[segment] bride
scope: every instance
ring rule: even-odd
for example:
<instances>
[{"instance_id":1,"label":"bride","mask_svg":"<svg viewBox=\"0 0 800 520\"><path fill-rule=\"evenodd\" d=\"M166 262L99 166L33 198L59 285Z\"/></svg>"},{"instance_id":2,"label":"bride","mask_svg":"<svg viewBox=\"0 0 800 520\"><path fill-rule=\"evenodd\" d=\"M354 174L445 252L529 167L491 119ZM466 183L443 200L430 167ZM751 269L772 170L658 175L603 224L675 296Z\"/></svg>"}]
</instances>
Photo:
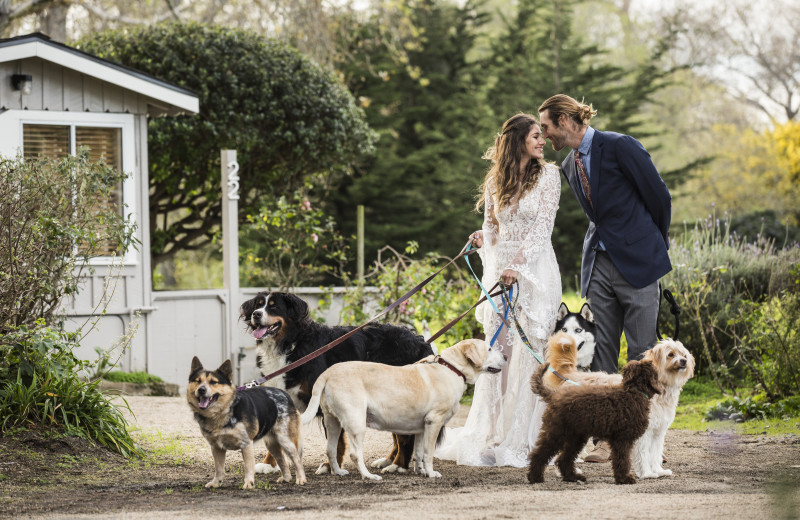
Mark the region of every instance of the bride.
<instances>
[{"instance_id":1,"label":"bride","mask_svg":"<svg viewBox=\"0 0 800 520\"><path fill-rule=\"evenodd\" d=\"M560 176L557 166L545 163L543 153L545 142L538 121L528 114L517 114L504 123L502 131L483 157L491 161L476 208L484 208L483 228L471 235L473 245L478 247L483 266L483 285L491 288L499 279L508 286L518 281L517 319L532 347L541 357L548 337L552 332L561 298L560 274L551 241L551 236L560 196ZM530 389L529 380L538 363L519 336L509 315L510 330L505 326L490 304L486 301L476 311L478 320L483 326L487 342L498 334L492 348L501 349L508 358L508 364L500 375L481 375L475 384L473 402L464 427L447 430L443 443L435 453L438 458L455 461L462 465L527 467L529 453L535 446L545 405ZM494 300L502 313L503 307L499 296Z\"/></svg>"}]
</instances>

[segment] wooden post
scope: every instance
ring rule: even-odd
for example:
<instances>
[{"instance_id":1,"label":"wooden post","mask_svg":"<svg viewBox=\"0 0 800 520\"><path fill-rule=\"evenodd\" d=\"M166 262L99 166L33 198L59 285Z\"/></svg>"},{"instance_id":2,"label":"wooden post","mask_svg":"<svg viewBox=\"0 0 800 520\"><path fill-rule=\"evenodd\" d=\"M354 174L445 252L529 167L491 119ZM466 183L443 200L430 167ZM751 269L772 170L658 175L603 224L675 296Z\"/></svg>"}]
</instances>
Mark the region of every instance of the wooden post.
<instances>
[{"instance_id":1,"label":"wooden post","mask_svg":"<svg viewBox=\"0 0 800 520\"><path fill-rule=\"evenodd\" d=\"M364 205L358 205L357 208L357 278L359 283L363 282L365 271L364 238Z\"/></svg>"},{"instance_id":2,"label":"wooden post","mask_svg":"<svg viewBox=\"0 0 800 520\"><path fill-rule=\"evenodd\" d=\"M236 150L221 150L222 223L223 265L224 287L227 294L228 318L225 324L228 340L223 352L223 359L229 359L233 362L233 357L238 351L238 338L236 325L239 318L239 288L238 227L239 172Z\"/></svg>"}]
</instances>

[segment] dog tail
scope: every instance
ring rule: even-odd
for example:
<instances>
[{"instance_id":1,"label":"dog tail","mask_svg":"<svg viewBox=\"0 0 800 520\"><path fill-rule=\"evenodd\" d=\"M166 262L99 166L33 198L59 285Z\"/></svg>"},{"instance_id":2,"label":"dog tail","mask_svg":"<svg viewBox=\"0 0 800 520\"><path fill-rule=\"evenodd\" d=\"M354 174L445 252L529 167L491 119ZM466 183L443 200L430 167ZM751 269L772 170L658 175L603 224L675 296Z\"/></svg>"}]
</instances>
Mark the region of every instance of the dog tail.
<instances>
[{"instance_id":1,"label":"dog tail","mask_svg":"<svg viewBox=\"0 0 800 520\"><path fill-rule=\"evenodd\" d=\"M552 390L548 386L544 384L543 377L550 365L547 363L540 366L532 375L530 381L531 388L533 392L543 398L547 403L552 394Z\"/></svg>"},{"instance_id":2,"label":"dog tail","mask_svg":"<svg viewBox=\"0 0 800 520\"><path fill-rule=\"evenodd\" d=\"M317 380L314 385L309 403L305 411L302 415L302 421L303 425L308 425L316 416L318 412L320 404L322 392L323 392L326 385L326 379L323 373Z\"/></svg>"}]
</instances>

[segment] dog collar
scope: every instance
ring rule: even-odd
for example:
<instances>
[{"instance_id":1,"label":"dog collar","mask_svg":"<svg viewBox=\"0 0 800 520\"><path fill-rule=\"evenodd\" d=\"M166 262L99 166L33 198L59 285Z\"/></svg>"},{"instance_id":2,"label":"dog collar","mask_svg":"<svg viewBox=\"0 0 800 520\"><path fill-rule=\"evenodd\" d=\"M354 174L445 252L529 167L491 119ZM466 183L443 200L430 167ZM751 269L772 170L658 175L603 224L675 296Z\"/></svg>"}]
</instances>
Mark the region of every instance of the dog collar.
<instances>
[{"instance_id":1,"label":"dog collar","mask_svg":"<svg viewBox=\"0 0 800 520\"><path fill-rule=\"evenodd\" d=\"M466 384L467 380L463 373L458 370L458 369L438 355L434 357L434 361L450 369L451 370L463 379Z\"/></svg>"}]
</instances>

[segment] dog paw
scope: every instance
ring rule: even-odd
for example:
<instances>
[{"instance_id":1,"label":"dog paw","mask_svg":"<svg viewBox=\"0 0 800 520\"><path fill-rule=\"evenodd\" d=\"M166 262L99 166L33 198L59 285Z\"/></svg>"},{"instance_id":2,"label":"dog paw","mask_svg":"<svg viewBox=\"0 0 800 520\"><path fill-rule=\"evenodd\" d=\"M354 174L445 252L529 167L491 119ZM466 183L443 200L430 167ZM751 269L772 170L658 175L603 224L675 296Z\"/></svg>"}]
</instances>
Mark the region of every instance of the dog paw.
<instances>
[{"instance_id":1,"label":"dog paw","mask_svg":"<svg viewBox=\"0 0 800 520\"><path fill-rule=\"evenodd\" d=\"M302 485L306 484L307 480L304 477L302 478L298 476L295 481L295 484L298 485Z\"/></svg>"},{"instance_id":2,"label":"dog paw","mask_svg":"<svg viewBox=\"0 0 800 520\"><path fill-rule=\"evenodd\" d=\"M381 479L383 478L378 475L370 473L366 473L362 474L362 479L366 479L378 481L383 480Z\"/></svg>"},{"instance_id":3,"label":"dog paw","mask_svg":"<svg viewBox=\"0 0 800 520\"><path fill-rule=\"evenodd\" d=\"M405 471L397 465L395 464L391 464L389 465L384 467L381 471L382 474L389 473L396 473L400 472L401 473ZM380 466L375 466L373 463L373 467L378 467Z\"/></svg>"},{"instance_id":4,"label":"dog paw","mask_svg":"<svg viewBox=\"0 0 800 520\"><path fill-rule=\"evenodd\" d=\"M437 471L432 471L426 475L430 478L441 478L442 474Z\"/></svg>"},{"instance_id":5,"label":"dog paw","mask_svg":"<svg viewBox=\"0 0 800 520\"><path fill-rule=\"evenodd\" d=\"M257 463L254 468L255 474L268 474L278 472L280 468L264 463Z\"/></svg>"},{"instance_id":6,"label":"dog paw","mask_svg":"<svg viewBox=\"0 0 800 520\"><path fill-rule=\"evenodd\" d=\"M214 479L205 484L205 488L218 488L221 483L221 481Z\"/></svg>"},{"instance_id":7,"label":"dog paw","mask_svg":"<svg viewBox=\"0 0 800 520\"><path fill-rule=\"evenodd\" d=\"M382 458L376 460L372 462L370 466L377 469L386 468L393 464L391 464L391 460L388 458Z\"/></svg>"},{"instance_id":8,"label":"dog paw","mask_svg":"<svg viewBox=\"0 0 800 520\"><path fill-rule=\"evenodd\" d=\"M347 470L343 469L340 468L339 470L334 472L336 475L340 476L344 476L349 474L349 472Z\"/></svg>"},{"instance_id":9,"label":"dog paw","mask_svg":"<svg viewBox=\"0 0 800 520\"><path fill-rule=\"evenodd\" d=\"M615 479L616 484L626 485L631 484L635 484L636 482L636 478L630 475Z\"/></svg>"},{"instance_id":10,"label":"dog paw","mask_svg":"<svg viewBox=\"0 0 800 520\"><path fill-rule=\"evenodd\" d=\"M254 481L245 481L241 489L254 489Z\"/></svg>"},{"instance_id":11,"label":"dog paw","mask_svg":"<svg viewBox=\"0 0 800 520\"><path fill-rule=\"evenodd\" d=\"M659 477L658 473L652 472L646 472L637 476L641 479L655 479Z\"/></svg>"},{"instance_id":12,"label":"dog paw","mask_svg":"<svg viewBox=\"0 0 800 520\"><path fill-rule=\"evenodd\" d=\"M316 475L321 475L326 474L330 472L330 466L326 463L322 463L315 472Z\"/></svg>"},{"instance_id":13,"label":"dog paw","mask_svg":"<svg viewBox=\"0 0 800 520\"><path fill-rule=\"evenodd\" d=\"M528 478L529 483L533 484L538 483L543 483L544 481L544 477L542 476L531 476L529 473Z\"/></svg>"}]
</instances>

